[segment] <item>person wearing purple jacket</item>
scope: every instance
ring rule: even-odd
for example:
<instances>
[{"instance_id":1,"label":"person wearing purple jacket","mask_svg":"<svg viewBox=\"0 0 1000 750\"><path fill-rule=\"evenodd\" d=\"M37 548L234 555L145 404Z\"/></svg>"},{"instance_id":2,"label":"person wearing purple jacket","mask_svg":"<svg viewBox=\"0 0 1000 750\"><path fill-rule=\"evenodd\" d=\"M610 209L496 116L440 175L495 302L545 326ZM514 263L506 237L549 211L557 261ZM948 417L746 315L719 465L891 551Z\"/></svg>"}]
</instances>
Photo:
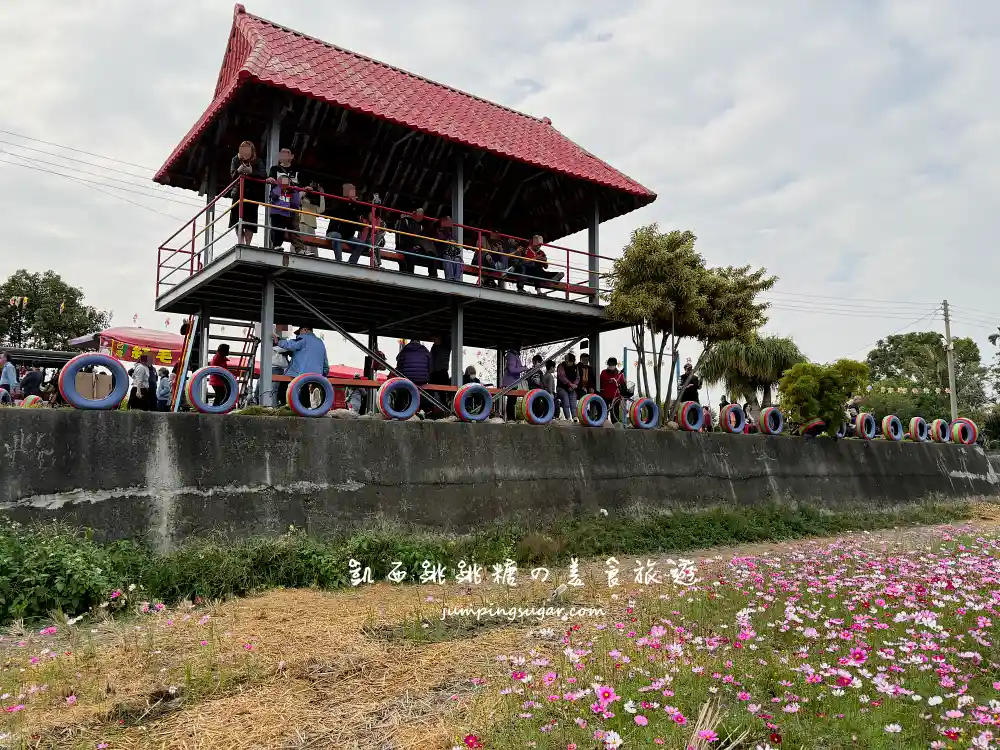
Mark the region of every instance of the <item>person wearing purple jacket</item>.
<instances>
[{"instance_id":1,"label":"person wearing purple jacket","mask_svg":"<svg viewBox=\"0 0 1000 750\"><path fill-rule=\"evenodd\" d=\"M409 380L420 387L429 383L431 368L431 353L420 341L412 340L402 348L397 356L396 368Z\"/></svg>"},{"instance_id":2,"label":"person wearing purple jacket","mask_svg":"<svg viewBox=\"0 0 1000 750\"><path fill-rule=\"evenodd\" d=\"M290 232L294 226L298 227L298 222L292 220L298 216L292 212L301 208L301 191L292 188L288 175L281 173L278 177L278 182L271 188L270 199L271 240L273 249L283 251L283 242L293 240Z\"/></svg>"},{"instance_id":3,"label":"person wearing purple jacket","mask_svg":"<svg viewBox=\"0 0 1000 750\"><path fill-rule=\"evenodd\" d=\"M501 383L501 387L506 387L514 385L520 381L523 373L528 369L524 364L522 360L519 348L512 348L507 351L505 365ZM506 417L507 421L514 421L516 418L516 406L517 398L512 396L507 396L506 401Z\"/></svg>"},{"instance_id":4,"label":"person wearing purple jacket","mask_svg":"<svg viewBox=\"0 0 1000 750\"><path fill-rule=\"evenodd\" d=\"M556 375L558 400L562 407L564 419L576 421L577 397L577 391L580 385L580 372L574 353L570 352L566 354L564 362L558 366Z\"/></svg>"}]
</instances>

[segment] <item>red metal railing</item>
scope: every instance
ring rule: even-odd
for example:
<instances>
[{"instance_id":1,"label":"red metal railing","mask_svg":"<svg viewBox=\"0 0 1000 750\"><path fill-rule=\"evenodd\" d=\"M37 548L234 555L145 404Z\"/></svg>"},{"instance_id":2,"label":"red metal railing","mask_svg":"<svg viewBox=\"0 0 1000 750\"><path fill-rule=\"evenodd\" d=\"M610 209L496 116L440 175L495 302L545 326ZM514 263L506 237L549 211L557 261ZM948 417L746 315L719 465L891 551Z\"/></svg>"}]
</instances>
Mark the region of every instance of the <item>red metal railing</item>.
<instances>
[{"instance_id":1,"label":"red metal railing","mask_svg":"<svg viewBox=\"0 0 1000 750\"><path fill-rule=\"evenodd\" d=\"M563 292L566 299L588 299L607 290L600 286L601 274L607 271L612 258L545 242L533 246L531 240L490 230L452 222L450 227L463 229L463 242L454 241L454 229L441 234L424 229L424 233L417 235L390 226L383 216L412 217L413 213L367 202L303 188L292 188L302 193L335 201L349 202L358 208L358 219L366 212L365 221L332 217L338 226L356 226L357 239L340 239L342 247L360 247L368 252L370 266L375 268L379 251L379 234L394 234L398 243L394 251L444 267L450 258L426 256L414 251L416 243L405 252L398 247L400 238L407 237L430 242L433 246L450 245L458 249L458 258L462 265L458 280L472 273L481 287L485 278L512 280L518 287L535 286ZM254 228L264 229L266 213L273 207L269 200L260 201L247 198L246 182L264 183L261 179L239 176L158 248L156 296L201 270L209 260L215 246L233 231L233 241L220 245L227 250L241 241L241 229L250 224L244 220L244 206L257 205L258 220ZM532 261L523 255L526 247L540 248L545 253L548 272L563 273L558 281L536 275L540 268L532 267L530 274L523 263ZM519 264L525 272L519 273L508 271L504 278L493 268L483 268L484 251L495 257L503 258L507 266ZM208 212L227 196L238 183L238 198L225 210ZM331 242L324 237L299 231L305 244L325 247ZM423 217L426 227L441 226L441 218ZM288 208L291 213L331 219L314 212ZM216 233L217 224L227 218L226 231ZM228 227L228 217L232 211L238 211L237 220ZM182 236L186 238L178 247L170 247L171 242ZM596 258L598 269L593 273L590 268L590 258ZM267 244L263 231L253 235ZM555 261L555 254L565 255L565 262ZM596 284L591 284L591 273L597 274ZM470 253L472 262L466 264L466 253ZM499 241L500 246L490 244L491 239ZM200 246L198 240L209 233Z\"/></svg>"}]
</instances>

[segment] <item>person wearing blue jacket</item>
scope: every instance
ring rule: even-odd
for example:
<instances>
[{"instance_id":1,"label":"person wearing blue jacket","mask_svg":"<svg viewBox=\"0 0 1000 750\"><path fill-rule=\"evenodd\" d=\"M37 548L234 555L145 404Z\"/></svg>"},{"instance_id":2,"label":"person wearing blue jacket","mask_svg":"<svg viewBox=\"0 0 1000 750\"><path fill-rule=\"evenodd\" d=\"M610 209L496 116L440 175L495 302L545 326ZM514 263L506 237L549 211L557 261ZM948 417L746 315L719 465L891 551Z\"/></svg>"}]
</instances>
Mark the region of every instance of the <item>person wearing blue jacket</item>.
<instances>
[{"instance_id":1,"label":"person wearing blue jacket","mask_svg":"<svg viewBox=\"0 0 1000 750\"><path fill-rule=\"evenodd\" d=\"M313 373L328 376L329 368L327 353L324 342L315 335L311 327L304 326L296 330L294 339L280 339L280 347L292 355L291 361L284 374L293 378L304 373Z\"/></svg>"}]
</instances>

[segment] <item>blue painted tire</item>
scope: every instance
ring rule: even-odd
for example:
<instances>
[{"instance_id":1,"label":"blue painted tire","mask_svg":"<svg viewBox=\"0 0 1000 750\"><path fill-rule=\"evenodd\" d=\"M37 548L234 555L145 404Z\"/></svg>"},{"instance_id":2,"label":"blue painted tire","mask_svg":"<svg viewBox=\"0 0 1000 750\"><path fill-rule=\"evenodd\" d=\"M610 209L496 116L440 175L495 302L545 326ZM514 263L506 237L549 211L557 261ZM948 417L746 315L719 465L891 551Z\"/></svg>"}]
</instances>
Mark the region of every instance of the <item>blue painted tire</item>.
<instances>
[{"instance_id":1,"label":"blue painted tire","mask_svg":"<svg viewBox=\"0 0 1000 750\"><path fill-rule=\"evenodd\" d=\"M767 407L762 410L759 428L762 433L769 435L779 435L783 431L784 423L783 416L777 407Z\"/></svg>"},{"instance_id":2,"label":"blue painted tire","mask_svg":"<svg viewBox=\"0 0 1000 750\"><path fill-rule=\"evenodd\" d=\"M66 402L78 409L112 410L117 408L128 394L130 382L129 376L122 364L110 356L98 353L84 353L73 358L63 367L60 373L58 384L61 395ZM102 399L89 399L82 396L76 389L76 376L86 366L100 366L111 370L113 387L111 393Z\"/></svg>"},{"instance_id":3,"label":"blue painted tire","mask_svg":"<svg viewBox=\"0 0 1000 750\"><path fill-rule=\"evenodd\" d=\"M914 417L910 419L909 430L910 439L915 442L927 442L929 439L929 428L926 421L921 417Z\"/></svg>"},{"instance_id":4,"label":"blue painted tire","mask_svg":"<svg viewBox=\"0 0 1000 750\"><path fill-rule=\"evenodd\" d=\"M421 400L419 391L413 382L404 378L390 378L381 385L377 393L377 402L380 410L384 417L391 420L405 421L413 417L420 408ZM409 400L404 409L397 409L392 406L391 399L393 394L409 394Z\"/></svg>"},{"instance_id":5,"label":"blue painted tire","mask_svg":"<svg viewBox=\"0 0 1000 750\"><path fill-rule=\"evenodd\" d=\"M743 434L746 424L746 415L742 407L738 404L727 404L721 411L719 420L721 429L726 432L732 434Z\"/></svg>"},{"instance_id":6,"label":"blue painted tire","mask_svg":"<svg viewBox=\"0 0 1000 750\"><path fill-rule=\"evenodd\" d=\"M682 430L696 432L700 431L704 423L704 413L702 407L696 402L689 401L682 403L678 415L678 424Z\"/></svg>"},{"instance_id":7,"label":"blue painted tire","mask_svg":"<svg viewBox=\"0 0 1000 750\"><path fill-rule=\"evenodd\" d=\"M296 377L289 383L287 395L287 402L292 411L303 417L321 417L327 414L333 406L335 398L333 387L327 378L315 373L304 373ZM300 398L302 389L310 385L318 385L323 391L324 395L322 403L315 409L303 406Z\"/></svg>"},{"instance_id":8,"label":"blue painted tire","mask_svg":"<svg viewBox=\"0 0 1000 750\"><path fill-rule=\"evenodd\" d=\"M599 427L603 425L608 416L608 406L604 399L598 394L586 394L578 401L577 414L580 423L589 427ZM598 414L596 417L591 414L592 407L596 407Z\"/></svg>"},{"instance_id":9,"label":"blue painted tire","mask_svg":"<svg viewBox=\"0 0 1000 750\"><path fill-rule=\"evenodd\" d=\"M190 374L185 385L185 393L189 402L194 409L200 413L211 414L226 414L235 408L238 397L238 384L233 373L224 368L216 366L208 366L199 369ZM217 406L206 402L202 398L202 382L211 375L219 375L225 380L228 388L228 394L225 402Z\"/></svg>"},{"instance_id":10,"label":"blue painted tire","mask_svg":"<svg viewBox=\"0 0 1000 750\"><path fill-rule=\"evenodd\" d=\"M660 415L660 408L654 400L645 397L638 399L631 404L628 410L628 417L629 423L633 428L646 430L655 428L659 425ZM643 416L648 413L648 417Z\"/></svg>"},{"instance_id":11,"label":"blue painted tire","mask_svg":"<svg viewBox=\"0 0 1000 750\"><path fill-rule=\"evenodd\" d=\"M904 431L901 421L895 415L889 415L884 417L882 423L883 439L897 442L902 440Z\"/></svg>"},{"instance_id":12,"label":"blue painted tire","mask_svg":"<svg viewBox=\"0 0 1000 750\"><path fill-rule=\"evenodd\" d=\"M875 437L877 426L874 416L870 413L858 413L855 424L855 435L865 440L871 440Z\"/></svg>"},{"instance_id":13,"label":"blue painted tire","mask_svg":"<svg viewBox=\"0 0 1000 750\"><path fill-rule=\"evenodd\" d=\"M554 419L556 411L555 399L549 391L542 389L533 389L519 400L520 412L527 423L534 425L547 425ZM541 416L536 411L536 405L544 401L545 411Z\"/></svg>"},{"instance_id":14,"label":"blue painted tire","mask_svg":"<svg viewBox=\"0 0 1000 750\"><path fill-rule=\"evenodd\" d=\"M453 403L454 410L459 420L465 422L482 422L489 419L493 404L493 396L486 387L478 383L469 383L459 388L455 395ZM470 408L477 402L483 404L481 411L477 413L470 412Z\"/></svg>"}]
</instances>

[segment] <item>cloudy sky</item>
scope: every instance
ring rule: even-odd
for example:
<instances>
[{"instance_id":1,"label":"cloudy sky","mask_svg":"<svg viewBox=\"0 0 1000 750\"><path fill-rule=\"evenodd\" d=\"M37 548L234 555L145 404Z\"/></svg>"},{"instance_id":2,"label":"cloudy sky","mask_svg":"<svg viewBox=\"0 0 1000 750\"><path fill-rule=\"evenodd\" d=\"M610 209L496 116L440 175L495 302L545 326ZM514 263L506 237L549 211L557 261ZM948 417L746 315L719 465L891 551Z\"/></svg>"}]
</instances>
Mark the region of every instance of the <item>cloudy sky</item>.
<instances>
[{"instance_id":1,"label":"cloudy sky","mask_svg":"<svg viewBox=\"0 0 1000 750\"><path fill-rule=\"evenodd\" d=\"M710 264L761 264L779 277L769 331L794 337L814 360L863 355L877 338L903 330L943 329L935 307L945 297L955 306L953 333L974 336L987 350L986 336L999 322L996 203L1000 181L1000 4L977 0L701 1L651 0L536 0L333 3L248 0L248 12L540 117L660 195L655 204L602 226L602 254L616 254L639 223L694 230ZM4 0L0 127L0 210L5 234L0 272L53 269L84 289L90 303L114 311L114 323L163 328L167 317L152 310L156 247L196 210L194 194L155 187L147 180L209 103L231 25L233 3L216 1L47 0L43 14L34 0ZM360 357L348 345L331 343L331 361L358 364ZM611 334L602 341L603 353L620 352L627 337ZM123 160L126 164L54 148L41 140ZM115 179L137 183L132 194L106 188Z\"/></svg>"}]
</instances>

